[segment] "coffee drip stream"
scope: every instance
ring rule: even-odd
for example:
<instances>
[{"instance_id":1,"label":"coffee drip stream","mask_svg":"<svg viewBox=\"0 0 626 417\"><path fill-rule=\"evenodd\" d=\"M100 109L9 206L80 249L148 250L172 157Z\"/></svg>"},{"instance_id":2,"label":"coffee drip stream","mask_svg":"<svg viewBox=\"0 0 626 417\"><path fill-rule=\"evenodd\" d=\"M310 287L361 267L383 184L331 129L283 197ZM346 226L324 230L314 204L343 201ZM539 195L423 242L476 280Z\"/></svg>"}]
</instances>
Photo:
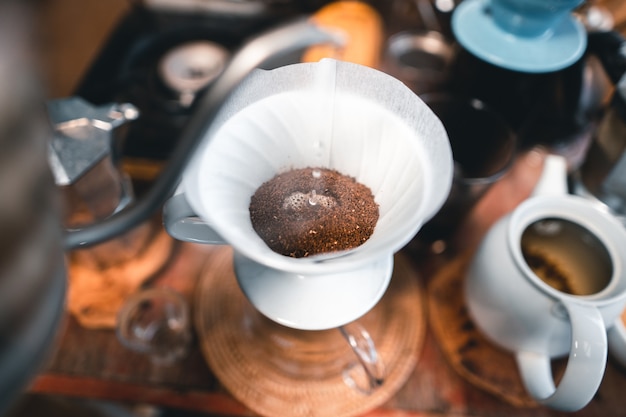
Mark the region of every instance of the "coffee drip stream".
<instances>
[{"instance_id":1,"label":"coffee drip stream","mask_svg":"<svg viewBox=\"0 0 626 417\"><path fill-rule=\"evenodd\" d=\"M615 86L615 91L608 107L600 120L584 162L571 176L571 185L574 193L590 199L598 204L602 209L610 211L619 218L622 223L626 226L626 186L623 181L626 176L625 154L626 146L624 138L626 138L626 77L626 57L623 52L626 41L622 35L614 32L606 32L590 35L590 44L597 50L604 69L609 79Z\"/></svg>"}]
</instances>

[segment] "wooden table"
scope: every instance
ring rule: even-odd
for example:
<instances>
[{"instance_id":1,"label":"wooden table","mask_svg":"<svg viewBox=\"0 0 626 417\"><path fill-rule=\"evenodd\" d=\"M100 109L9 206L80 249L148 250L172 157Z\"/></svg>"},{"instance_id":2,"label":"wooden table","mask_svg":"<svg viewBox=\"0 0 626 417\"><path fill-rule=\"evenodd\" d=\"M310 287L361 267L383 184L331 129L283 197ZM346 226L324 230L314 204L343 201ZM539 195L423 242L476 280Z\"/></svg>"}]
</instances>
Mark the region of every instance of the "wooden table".
<instances>
[{"instance_id":1,"label":"wooden table","mask_svg":"<svg viewBox=\"0 0 626 417\"><path fill-rule=\"evenodd\" d=\"M144 403L203 412L215 415L246 416L255 415L236 400L224 389L208 367L197 345L188 357L176 366L160 367L151 364L149 360L122 347L111 330L88 330L80 326L73 318L68 316L58 342L58 346L44 370L33 382L28 391L35 393L44 393L136 403ZM544 408L516 408L468 383L450 367L432 332L428 328L424 345L412 375L400 391L382 407L368 412L367 417L448 416L557 416L573 413L560 413ZM427 283L454 255L474 246L493 222L525 199L537 180L543 163L542 152L533 151L520 157L508 175L493 187L475 208L457 236L456 251L452 250L441 255L425 255L415 251L415 245L410 245L404 250L411 254L413 263ZM157 281L171 285L190 298L205 256L211 247L191 244L180 244L170 263ZM626 409L626 372L610 361L601 387L595 399L585 409L573 414L580 416L604 415L623 415Z\"/></svg>"}]
</instances>

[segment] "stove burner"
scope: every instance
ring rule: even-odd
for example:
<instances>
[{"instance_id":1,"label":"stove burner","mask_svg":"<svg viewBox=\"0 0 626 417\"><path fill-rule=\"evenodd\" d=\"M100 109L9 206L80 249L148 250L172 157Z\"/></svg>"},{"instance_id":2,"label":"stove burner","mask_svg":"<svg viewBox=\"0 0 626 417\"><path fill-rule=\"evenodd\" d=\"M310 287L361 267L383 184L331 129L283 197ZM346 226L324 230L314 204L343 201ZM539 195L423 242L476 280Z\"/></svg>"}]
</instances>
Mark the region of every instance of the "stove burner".
<instances>
[{"instance_id":1,"label":"stove burner","mask_svg":"<svg viewBox=\"0 0 626 417\"><path fill-rule=\"evenodd\" d=\"M230 54L227 49L213 42L207 41L194 41L172 48L160 61L158 67L158 73L163 83L179 96L180 103L186 107L191 105L197 93L212 83L221 73L224 69Z\"/></svg>"},{"instance_id":2,"label":"stove burner","mask_svg":"<svg viewBox=\"0 0 626 417\"><path fill-rule=\"evenodd\" d=\"M122 156L134 159L160 162L168 159L182 130L193 112L197 101L221 71L230 54L251 37L275 25L302 14L312 12L323 0L305 0L297 2L291 1L257 16L244 16L219 13L190 13L168 10L155 10L140 4L135 5L114 29L106 43L84 76L74 94L96 106L111 103L132 103L139 111L139 118L128 125L122 150Z\"/></svg>"}]
</instances>

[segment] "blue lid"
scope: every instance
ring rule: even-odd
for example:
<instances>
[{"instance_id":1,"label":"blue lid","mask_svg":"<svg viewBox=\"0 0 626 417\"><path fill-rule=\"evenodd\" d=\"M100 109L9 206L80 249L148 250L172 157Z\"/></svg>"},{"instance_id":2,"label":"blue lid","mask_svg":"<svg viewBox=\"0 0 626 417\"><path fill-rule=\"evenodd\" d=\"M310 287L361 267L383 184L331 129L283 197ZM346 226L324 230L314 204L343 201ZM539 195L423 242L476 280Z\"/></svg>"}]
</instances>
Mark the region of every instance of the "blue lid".
<instances>
[{"instance_id":1,"label":"blue lid","mask_svg":"<svg viewBox=\"0 0 626 417\"><path fill-rule=\"evenodd\" d=\"M487 0L465 0L458 5L452 16L452 29L459 43L468 51L484 61L497 66L516 71L532 73L540 73L560 70L576 62L586 50L587 36L584 26L570 13L566 13L562 18L557 19L549 29L539 36L527 36L517 35L511 30L506 30L503 25L498 25L492 16L491 3Z\"/></svg>"}]
</instances>

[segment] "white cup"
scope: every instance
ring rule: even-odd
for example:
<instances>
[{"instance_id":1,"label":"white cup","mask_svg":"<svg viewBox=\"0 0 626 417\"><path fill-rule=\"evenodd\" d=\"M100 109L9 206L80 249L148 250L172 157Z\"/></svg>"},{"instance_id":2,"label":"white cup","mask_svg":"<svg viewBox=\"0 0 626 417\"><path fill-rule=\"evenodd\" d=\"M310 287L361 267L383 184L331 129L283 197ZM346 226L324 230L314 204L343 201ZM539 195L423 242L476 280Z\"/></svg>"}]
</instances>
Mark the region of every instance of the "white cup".
<instances>
[{"instance_id":1,"label":"white cup","mask_svg":"<svg viewBox=\"0 0 626 417\"><path fill-rule=\"evenodd\" d=\"M531 396L543 405L560 410L573 411L583 408L594 396L603 378L607 357L607 331L618 318L626 303L626 231L613 216L597 209L592 203L580 197L565 194L565 164L563 158L550 156L546 162L546 168L534 195L494 225L483 239L469 267L465 283L465 295L470 314L479 329L494 343L512 352L515 356L524 385ZM581 275L580 286L594 284L604 275L605 282L587 295L575 295L556 289L542 280L525 259L522 249L522 238L531 224L537 224L542 235L535 242L539 242L549 263L554 266L561 255L569 257L569 263L557 274L552 268L552 276L576 274L587 266L583 261L572 270L566 270L591 251L597 251L602 268L596 268ZM567 221L585 230L580 239L567 238L567 250L560 244L546 249L546 245ZM568 361L564 375L556 387L550 366L551 358L567 357Z\"/></svg>"},{"instance_id":2,"label":"white cup","mask_svg":"<svg viewBox=\"0 0 626 417\"><path fill-rule=\"evenodd\" d=\"M436 213L445 200L450 189L453 169L450 145L442 123L418 97L399 81L379 71L355 64L326 59L317 63L295 64L269 71L258 70L249 77L224 106L225 110L217 129L207 134L207 140L185 172L179 194L168 201L164 210L164 224L169 233L177 239L205 243L227 243L235 249L235 272L243 292L256 308L270 318L288 327L306 330L322 330L341 326L358 318L374 306L383 294L390 280L393 264L393 254L408 243L422 225ZM250 198L261 184L290 169L306 167L332 168L370 188L379 207L379 217L372 236L359 247L346 251L303 258L292 258L272 251L253 229L249 213Z\"/></svg>"}]
</instances>

